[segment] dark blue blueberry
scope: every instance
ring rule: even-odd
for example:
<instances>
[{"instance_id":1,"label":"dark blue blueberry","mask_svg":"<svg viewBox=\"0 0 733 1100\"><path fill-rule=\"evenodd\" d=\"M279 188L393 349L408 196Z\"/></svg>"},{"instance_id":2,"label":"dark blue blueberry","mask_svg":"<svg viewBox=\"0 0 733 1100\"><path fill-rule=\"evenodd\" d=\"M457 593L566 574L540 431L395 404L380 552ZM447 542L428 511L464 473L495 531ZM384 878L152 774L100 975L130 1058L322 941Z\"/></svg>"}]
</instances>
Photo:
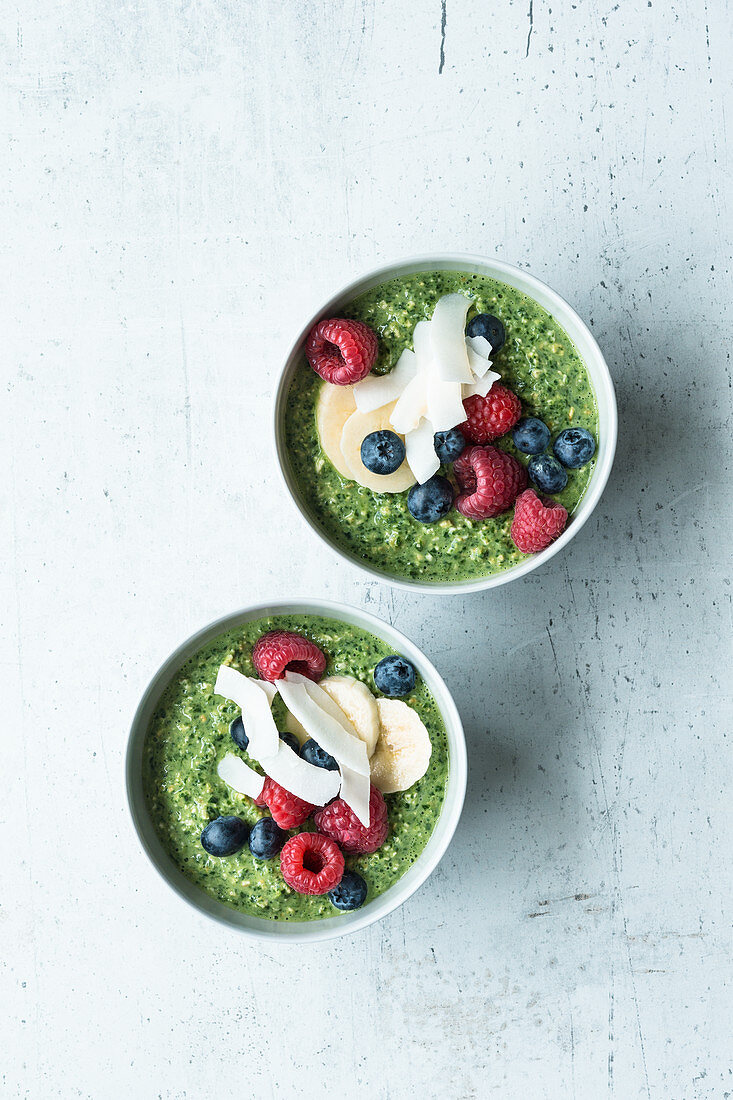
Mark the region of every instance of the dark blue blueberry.
<instances>
[{"instance_id":1,"label":"dark blue blueberry","mask_svg":"<svg viewBox=\"0 0 733 1100\"><path fill-rule=\"evenodd\" d=\"M293 734L289 732L280 732L279 735L280 740L282 741L298 755L300 751L300 743L297 737Z\"/></svg>"},{"instance_id":2,"label":"dark blue blueberry","mask_svg":"<svg viewBox=\"0 0 733 1100\"><path fill-rule=\"evenodd\" d=\"M530 478L542 492L549 494L560 492L567 485L568 479L567 472L557 460L550 454L533 455L528 464L528 473Z\"/></svg>"},{"instance_id":3,"label":"dark blue blueberry","mask_svg":"<svg viewBox=\"0 0 733 1100\"><path fill-rule=\"evenodd\" d=\"M481 336L488 340L491 345L492 353L496 353L503 347L505 340L505 332L503 324L498 318L490 314L478 314L469 321L467 327L467 334L472 337Z\"/></svg>"},{"instance_id":4,"label":"dark blue blueberry","mask_svg":"<svg viewBox=\"0 0 733 1100\"><path fill-rule=\"evenodd\" d=\"M547 426L538 418L530 417L521 418L512 430L513 441L516 448L523 453L530 455L537 455L543 452L548 447L550 440L550 432Z\"/></svg>"},{"instance_id":5,"label":"dark blue blueberry","mask_svg":"<svg viewBox=\"0 0 733 1100\"><path fill-rule=\"evenodd\" d=\"M393 432L389 430L380 430L371 433L365 437L361 445L361 460L368 471L382 475L388 475L399 469L405 458L405 446L401 439Z\"/></svg>"},{"instance_id":6,"label":"dark blue blueberry","mask_svg":"<svg viewBox=\"0 0 733 1100\"><path fill-rule=\"evenodd\" d=\"M349 911L359 908L366 899L368 888L364 879L355 872L346 869L339 884L332 889L328 894L329 899L336 908L343 911Z\"/></svg>"},{"instance_id":7,"label":"dark blue blueberry","mask_svg":"<svg viewBox=\"0 0 733 1100\"><path fill-rule=\"evenodd\" d=\"M267 817L260 820L252 827L249 837L249 845L251 853L255 858L267 860L273 858L282 848L288 838L288 833L279 827L272 818Z\"/></svg>"},{"instance_id":8,"label":"dark blue blueberry","mask_svg":"<svg viewBox=\"0 0 733 1100\"><path fill-rule=\"evenodd\" d=\"M449 480L439 474L435 474L423 484L416 484L408 492L408 510L415 519L422 523L434 523L449 512L453 503L453 489Z\"/></svg>"},{"instance_id":9,"label":"dark blue blueberry","mask_svg":"<svg viewBox=\"0 0 733 1100\"><path fill-rule=\"evenodd\" d=\"M555 455L564 466L571 469L579 468L588 463L595 453L596 445L593 436L585 428L571 428L561 431L555 441L553 447Z\"/></svg>"},{"instance_id":10,"label":"dark blue blueberry","mask_svg":"<svg viewBox=\"0 0 733 1100\"><path fill-rule=\"evenodd\" d=\"M435 450L441 462L446 464L454 462L458 459L466 446L466 442L462 433L458 429L454 428L448 431L435 433L434 438L434 444Z\"/></svg>"},{"instance_id":11,"label":"dark blue blueberry","mask_svg":"<svg viewBox=\"0 0 733 1100\"><path fill-rule=\"evenodd\" d=\"M249 740L244 728L242 716L240 715L232 721L229 728L231 738L235 745L242 750L247 751Z\"/></svg>"},{"instance_id":12,"label":"dark blue blueberry","mask_svg":"<svg viewBox=\"0 0 733 1100\"><path fill-rule=\"evenodd\" d=\"M400 697L410 693L414 689L416 681L416 671L412 663L400 656L390 655L379 661L374 670L374 679L376 686L380 692L389 697Z\"/></svg>"},{"instance_id":13,"label":"dark blue blueberry","mask_svg":"<svg viewBox=\"0 0 733 1100\"><path fill-rule=\"evenodd\" d=\"M241 818L234 816L220 816L206 826L201 835L201 844L210 855L218 857L223 857L232 855L239 851L247 842L249 831L248 825Z\"/></svg>"},{"instance_id":14,"label":"dark blue blueberry","mask_svg":"<svg viewBox=\"0 0 733 1100\"><path fill-rule=\"evenodd\" d=\"M308 739L302 746L300 750L300 756L308 763L320 768L328 770L337 770L338 765L335 759L318 745L313 739Z\"/></svg>"}]
</instances>

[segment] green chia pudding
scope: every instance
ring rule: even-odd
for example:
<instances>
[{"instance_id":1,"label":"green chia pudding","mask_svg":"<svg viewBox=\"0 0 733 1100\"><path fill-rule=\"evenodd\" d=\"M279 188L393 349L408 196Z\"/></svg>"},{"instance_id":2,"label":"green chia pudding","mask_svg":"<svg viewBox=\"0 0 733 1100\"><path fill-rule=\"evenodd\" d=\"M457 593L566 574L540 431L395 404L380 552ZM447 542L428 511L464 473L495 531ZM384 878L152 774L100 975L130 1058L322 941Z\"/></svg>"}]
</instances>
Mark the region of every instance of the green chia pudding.
<instances>
[{"instance_id":1,"label":"green chia pudding","mask_svg":"<svg viewBox=\"0 0 733 1100\"><path fill-rule=\"evenodd\" d=\"M213 693L219 667L226 663L247 676L257 676L252 662L252 646L262 634L275 629L293 631L313 641L327 657L326 676L347 674L365 683L376 698L381 698L372 678L376 663L392 652L386 643L360 628L323 617L308 615L275 616L251 621L216 637L186 662L167 687L147 731L143 755L143 785L149 813L163 847L184 875L212 898L246 914L275 920L306 921L338 915L327 895L311 896L294 891L283 879L279 858L255 859L247 845L235 854L221 859L207 854L201 843L202 830L219 816L235 815L252 826L269 812L220 780L216 767L226 754L235 751L256 771L264 770L243 751L234 750L228 727L241 711L235 704ZM367 901L385 892L412 866L428 842L442 809L449 766L447 735L437 704L419 675L413 691L403 701L416 711L428 731L432 749L427 772L407 790L385 795L389 825L387 839L377 851L366 855L346 855L346 867L360 874L368 885ZM280 695L275 696L271 710L278 730L286 730L287 713ZM316 829L311 818L299 829L290 830L290 835Z\"/></svg>"},{"instance_id":2,"label":"green chia pudding","mask_svg":"<svg viewBox=\"0 0 733 1100\"><path fill-rule=\"evenodd\" d=\"M304 357L292 380L287 399L284 424L287 455L301 500L309 515L330 542L386 575L423 581L445 582L475 579L509 569L527 558L510 538L513 508L495 518L473 521L454 508L435 523L419 523L408 511L408 492L378 493L338 473L322 448L316 425L316 406L323 383ZM570 338L550 314L531 298L503 283L478 274L447 271L422 273L392 279L357 297L340 310L340 316L368 324L379 336L379 353L372 374L389 374L406 348L411 348L416 322L430 319L441 296L460 292L472 300L468 317L484 312L499 318L505 327L506 343L492 358L492 368L522 402L522 415L542 419L551 432L551 444L564 428L585 428L598 440L597 406L589 375ZM569 469L567 486L552 496L573 517L596 467L594 458L580 469ZM510 433L492 443L527 466L530 456L516 450ZM451 467L441 466L440 474L452 478Z\"/></svg>"}]
</instances>

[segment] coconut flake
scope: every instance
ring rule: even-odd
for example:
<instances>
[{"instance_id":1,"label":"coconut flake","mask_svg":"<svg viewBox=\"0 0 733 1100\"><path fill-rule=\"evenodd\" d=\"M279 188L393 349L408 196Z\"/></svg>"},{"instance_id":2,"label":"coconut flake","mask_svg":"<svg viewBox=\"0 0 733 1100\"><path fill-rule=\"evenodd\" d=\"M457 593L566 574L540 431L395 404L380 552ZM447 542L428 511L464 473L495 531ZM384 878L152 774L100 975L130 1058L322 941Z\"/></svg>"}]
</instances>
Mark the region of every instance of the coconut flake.
<instances>
[{"instance_id":1,"label":"coconut flake","mask_svg":"<svg viewBox=\"0 0 733 1100\"><path fill-rule=\"evenodd\" d=\"M323 806L338 795L340 784L339 773L316 767L304 760L281 740L277 754L261 762L268 776L290 793L313 805Z\"/></svg>"},{"instance_id":2,"label":"coconut flake","mask_svg":"<svg viewBox=\"0 0 733 1100\"><path fill-rule=\"evenodd\" d=\"M276 686L286 706L314 740L340 764L344 764L361 774L369 774L369 763L364 742L358 738L345 715L325 691L312 682L296 674L286 673L286 679L276 681Z\"/></svg>"},{"instance_id":3,"label":"coconut flake","mask_svg":"<svg viewBox=\"0 0 733 1100\"><path fill-rule=\"evenodd\" d=\"M433 424L428 420L423 419L418 427L405 436L406 459L417 481L422 485L439 469L440 461L435 451L434 440L435 431Z\"/></svg>"},{"instance_id":4,"label":"coconut flake","mask_svg":"<svg viewBox=\"0 0 733 1100\"><path fill-rule=\"evenodd\" d=\"M368 829L370 823L370 775L362 775L340 764L341 782L340 797L350 808L362 824Z\"/></svg>"},{"instance_id":5,"label":"coconut flake","mask_svg":"<svg viewBox=\"0 0 733 1100\"><path fill-rule=\"evenodd\" d=\"M445 381L472 383L473 377L468 359L465 331L466 317L471 300L461 294L449 294L440 298L435 307L430 326L432 356L438 377Z\"/></svg>"},{"instance_id":6,"label":"coconut flake","mask_svg":"<svg viewBox=\"0 0 733 1100\"><path fill-rule=\"evenodd\" d=\"M491 354L493 349L491 343L483 336L480 335L476 336L466 336L466 344L479 356L484 359L490 359Z\"/></svg>"},{"instance_id":7,"label":"coconut flake","mask_svg":"<svg viewBox=\"0 0 733 1100\"><path fill-rule=\"evenodd\" d=\"M219 667L214 692L234 702L241 708L243 720L249 741L248 752L254 758L261 761L277 753L279 744L279 734L270 710L274 692L272 685L246 676L226 664Z\"/></svg>"},{"instance_id":8,"label":"coconut flake","mask_svg":"<svg viewBox=\"0 0 733 1100\"><path fill-rule=\"evenodd\" d=\"M475 377L480 379L486 375L492 365L491 361L480 356L468 346L467 352L471 368Z\"/></svg>"},{"instance_id":9,"label":"coconut flake","mask_svg":"<svg viewBox=\"0 0 733 1100\"><path fill-rule=\"evenodd\" d=\"M435 431L447 431L466 420L466 414L463 407L462 386L461 382L446 382L436 377L430 377L428 384L428 414L427 418L432 424Z\"/></svg>"},{"instance_id":10,"label":"coconut flake","mask_svg":"<svg viewBox=\"0 0 733 1100\"><path fill-rule=\"evenodd\" d=\"M407 385L392 412L390 421L395 431L403 435L417 427L421 418L427 414L427 379L422 373L418 373Z\"/></svg>"},{"instance_id":11,"label":"coconut flake","mask_svg":"<svg viewBox=\"0 0 733 1100\"><path fill-rule=\"evenodd\" d=\"M371 374L353 386L353 392L357 410L361 413L368 413L399 399L410 381L414 378L417 371L417 363L415 353L409 349L404 349L396 364L389 374L381 376Z\"/></svg>"},{"instance_id":12,"label":"coconut flake","mask_svg":"<svg viewBox=\"0 0 733 1100\"><path fill-rule=\"evenodd\" d=\"M264 777L252 769L239 757L232 753L227 753L219 763L217 767L217 773L224 783L237 792L257 800L261 795L264 783Z\"/></svg>"},{"instance_id":13,"label":"coconut flake","mask_svg":"<svg viewBox=\"0 0 733 1100\"><path fill-rule=\"evenodd\" d=\"M493 384L500 379L500 375L492 371L488 371L484 377L469 385L463 385L463 396L464 400L469 397L477 394L485 398Z\"/></svg>"}]
</instances>

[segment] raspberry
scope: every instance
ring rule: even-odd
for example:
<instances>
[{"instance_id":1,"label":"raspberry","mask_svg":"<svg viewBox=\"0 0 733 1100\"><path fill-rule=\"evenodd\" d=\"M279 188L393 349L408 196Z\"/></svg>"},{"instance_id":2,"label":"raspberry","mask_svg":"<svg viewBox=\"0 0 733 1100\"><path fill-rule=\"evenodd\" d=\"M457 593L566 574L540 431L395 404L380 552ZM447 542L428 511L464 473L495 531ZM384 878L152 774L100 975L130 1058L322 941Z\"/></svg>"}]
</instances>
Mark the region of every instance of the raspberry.
<instances>
[{"instance_id":1,"label":"raspberry","mask_svg":"<svg viewBox=\"0 0 733 1100\"><path fill-rule=\"evenodd\" d=\"M376 851L385 841L389 829L386 803L380 791L371 785L369 806L370 822L368 829L363 825L343 799L337 799L314 815L314 820L319 831L339 843L346 853L370 853Z\"/></svg>"},{"instance_id":2,"label":"raspberry","mask_svg":"<svg viewBox=\"0 0 733 1100\"><path fill-rule=\"evenodd\" d=\"M327 659L323 652L310 640L296 633L283 630L273 630L261 636L253 647L252 658L256 671L263 680L274 681L283 678L286 670L297 672L316 682L321 678L326 667Z\"/></svg>"},{"instance_id":3,"label":"raspberry","mask_svg":"<svg viewBox=\"0 0 733 1100\"><path fill-rule=\"evenodd\" d=\"M303 832L287 840L281 852L281 870L286 883L301 894L316 895L326 894L341 881L345 865L344 856L334 841L320 834Z\"/></svg>"},{"instance_id":4,"label":"raspberry","mask_svg":"<svg viewBox=\"0 0 733 1100\"><path fill-rule=\"evenodd\" d=\"M301 826L310 816L315 807L287 791L273 780L267 776L258 804L267 805L275 823L283 829L287 830Z\"/></svg>"},{"instance_id":5,"label":"raspberry","mask_svg":"<svg viewBox=\"0 0 733 1100\"><path fill-rule=\"evenodd\" d=\"M467 442L480 444L493 441L506 434L520 419L522 413L521 402L515 393L500 383L496 381L485 397L476 394L469 397L463 402L467 417L465 422L457 426Z\"/></svg>"},{"instance_id":6,"label":"raspberry","mask_svg":"<svg viewBox=\"0 0 733 1100\"><path fill-rule=\"evenodd\" d=\"M481 520L500 515L512 506L520 492L526 488L528 479L526 470L516 459L500 449L490 446L473 446L467 448L454 464L454 473L462 491L455 501L455 506L466 518Z\"/></svg>"},{"instance_id":7,"label":"raspberry","mask_svg":"<svg viewBox=\"0 0 733 1100\"><path fill-rule=\"evenodd\" d=\"M378 350L378 339L376 333L364 322L341 319L331 319L322 321L315 325L307 337L305 350L308 361L315 372L327 382L337 385L349 385L362 380L371 370L377 358Z\"/></svg>"},{"instance_id":8,"label":"raspberry","mask_svg":"<svg viewBox=\"0 0 733 1100\"><path fill-rule=\"evenodd\" d=\"M543 550L553 542L565 528L568 517L567 510L560 504L552 499L539 497L533 490L528 489L518 497L510 532L513 542L522 553L534 553Z\"/></svg>"}]
</instances>

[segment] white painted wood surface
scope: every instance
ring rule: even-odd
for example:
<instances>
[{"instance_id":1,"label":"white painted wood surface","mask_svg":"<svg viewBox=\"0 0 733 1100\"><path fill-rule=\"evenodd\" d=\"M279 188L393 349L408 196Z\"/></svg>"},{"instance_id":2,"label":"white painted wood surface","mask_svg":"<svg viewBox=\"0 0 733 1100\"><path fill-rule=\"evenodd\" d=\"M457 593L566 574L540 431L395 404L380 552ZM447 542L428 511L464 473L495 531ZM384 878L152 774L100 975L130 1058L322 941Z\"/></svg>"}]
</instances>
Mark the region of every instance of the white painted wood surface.
<instances>
[{"instance_id":1,"label":"white painted wood surface","mask_svg":"<svg viewBox=\"0 0 733 1100\"><path fill-rule=\"evenodd\" d=\"M731 831L728 583L730 220L724 91L729 78L730 12L723 0L635 3L445 0L280 3L11 0L0 13L3 72L2 300L3 732L0 1090L5 1097L146 1097L470 1097L689 1100L730 1096ZM307 950L252 947L189 913L149 870L126 821L121 766L128 722L151 671L194 628L240 604L287 593L355 601L392 621L422 644L452 685L467 725L471 771L467 805L455 842L435 876L399 913L356 938ZM591 323L617 381L622 429L616 468L598 512L566 554L526 581L471 599L421 599L368 582L324 554L282 497L269 444L270 396L286 344L310 308L347 277L395 255L441 249L482 252L522 264L555 286Z\"/></svg>"}]
</instances>

